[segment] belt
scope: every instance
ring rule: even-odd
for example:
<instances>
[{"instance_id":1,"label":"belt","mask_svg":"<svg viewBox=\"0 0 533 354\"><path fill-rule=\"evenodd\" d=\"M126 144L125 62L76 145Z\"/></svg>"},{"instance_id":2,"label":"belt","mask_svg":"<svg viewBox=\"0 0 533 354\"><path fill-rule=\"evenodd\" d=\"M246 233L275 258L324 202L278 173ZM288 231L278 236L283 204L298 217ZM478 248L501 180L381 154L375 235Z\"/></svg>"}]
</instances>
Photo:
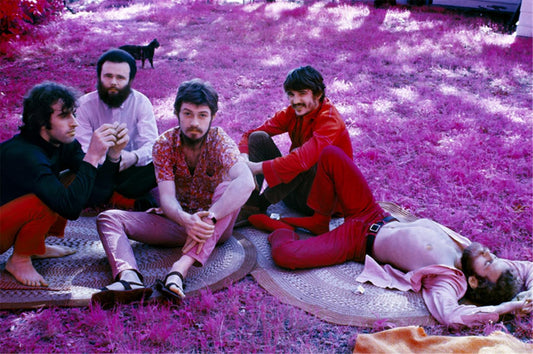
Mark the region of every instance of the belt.
<instances>
[{"instance_id":1,"label":"belt","mask_svg":"<svg viewBox=\"0 0 533 354\"><path fill-rule=\"evenodd\" d=\"M372 251L373 251L373 247L376 236L381 227L386 224L393 221L399 221L394 217L389 215L380 221L371 225L370 226L367 232L366 239L366 254L371 255Z\"/></svg>"}]
</instances>

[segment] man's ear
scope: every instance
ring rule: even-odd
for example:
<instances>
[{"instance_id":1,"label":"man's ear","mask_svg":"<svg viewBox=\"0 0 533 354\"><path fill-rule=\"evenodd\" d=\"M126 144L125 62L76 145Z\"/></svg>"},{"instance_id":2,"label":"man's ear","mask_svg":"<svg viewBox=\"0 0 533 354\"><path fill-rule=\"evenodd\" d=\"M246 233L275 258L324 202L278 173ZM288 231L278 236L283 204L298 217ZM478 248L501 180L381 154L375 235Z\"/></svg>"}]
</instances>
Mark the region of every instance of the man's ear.
<instances>
[{"instance_id":1,"label":"man's ear","mask_svg":"<svg viewBox=\"0 0 533 354\"><path fill-rule=\"evenodd\" d=\"M469 285L472 289L474 289L478 287L478 280L475 276L471 275L472 276L469 276L467 280Z\"/></svg>"}]
</instances>

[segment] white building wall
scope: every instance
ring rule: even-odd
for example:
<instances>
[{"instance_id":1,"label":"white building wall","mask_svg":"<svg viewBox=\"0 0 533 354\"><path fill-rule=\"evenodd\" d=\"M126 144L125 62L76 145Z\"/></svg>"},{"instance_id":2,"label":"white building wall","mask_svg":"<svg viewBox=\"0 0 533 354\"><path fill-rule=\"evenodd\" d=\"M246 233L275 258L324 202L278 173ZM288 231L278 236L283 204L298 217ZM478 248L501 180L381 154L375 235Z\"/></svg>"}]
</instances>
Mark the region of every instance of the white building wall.
<instances>
[{"instance_id":1,"label":"white building wall","mask_svg":"<svg viewBox=\"0 0 533 354\"><path fill-rule=\"evenodd\" d=\"M519 21L517 26L516 35L519 36L529 37L533 37L533 28L532 24L533 20L533 0L522 0L522 3L520 12Z\"/></svg>"}]
</instances>

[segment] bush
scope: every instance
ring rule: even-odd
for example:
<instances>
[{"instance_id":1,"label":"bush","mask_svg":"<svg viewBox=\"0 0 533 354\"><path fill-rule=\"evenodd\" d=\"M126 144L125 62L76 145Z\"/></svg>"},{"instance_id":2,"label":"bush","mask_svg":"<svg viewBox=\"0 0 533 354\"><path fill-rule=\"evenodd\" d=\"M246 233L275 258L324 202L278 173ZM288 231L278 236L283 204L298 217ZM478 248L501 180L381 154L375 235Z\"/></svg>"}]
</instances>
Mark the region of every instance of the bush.
<instances>
[{"instance_id":1,"label":"bush","mask_svg":"<svg viewBox=\"0 0 533 354\"><path fill-rule=\"evenodd\" d=\"M27 33L35 26L45 21L59 12L63 7L65 3L61 0L2 0L3 4L0 8L0 35L18 35Z\"/></svg>"}]
</instances>

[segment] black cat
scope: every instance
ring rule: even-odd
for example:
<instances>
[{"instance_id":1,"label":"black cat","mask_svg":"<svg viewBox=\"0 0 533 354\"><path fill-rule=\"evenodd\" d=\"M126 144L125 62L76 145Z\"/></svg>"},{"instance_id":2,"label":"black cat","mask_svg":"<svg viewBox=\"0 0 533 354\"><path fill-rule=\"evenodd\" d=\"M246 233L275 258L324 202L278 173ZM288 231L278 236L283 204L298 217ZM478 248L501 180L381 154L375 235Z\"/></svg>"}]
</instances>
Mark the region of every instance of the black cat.
<instances>
[{"instance_id":1,"label":"black cat","mask_svg":"<svg viewBox=\"0 0 533 354\"><path fill-rule=\"evenodd\" d=\"M153 59L155 48L159 48L160 46L159 42L155 39L146 46L132 45L128 45L120 46L119 48L126 51L132 55L136 60L142 60L142 68L144 68L145 61L147 58L150 63L152 68L154 68Z\"/></svg>"}]
</instances>

